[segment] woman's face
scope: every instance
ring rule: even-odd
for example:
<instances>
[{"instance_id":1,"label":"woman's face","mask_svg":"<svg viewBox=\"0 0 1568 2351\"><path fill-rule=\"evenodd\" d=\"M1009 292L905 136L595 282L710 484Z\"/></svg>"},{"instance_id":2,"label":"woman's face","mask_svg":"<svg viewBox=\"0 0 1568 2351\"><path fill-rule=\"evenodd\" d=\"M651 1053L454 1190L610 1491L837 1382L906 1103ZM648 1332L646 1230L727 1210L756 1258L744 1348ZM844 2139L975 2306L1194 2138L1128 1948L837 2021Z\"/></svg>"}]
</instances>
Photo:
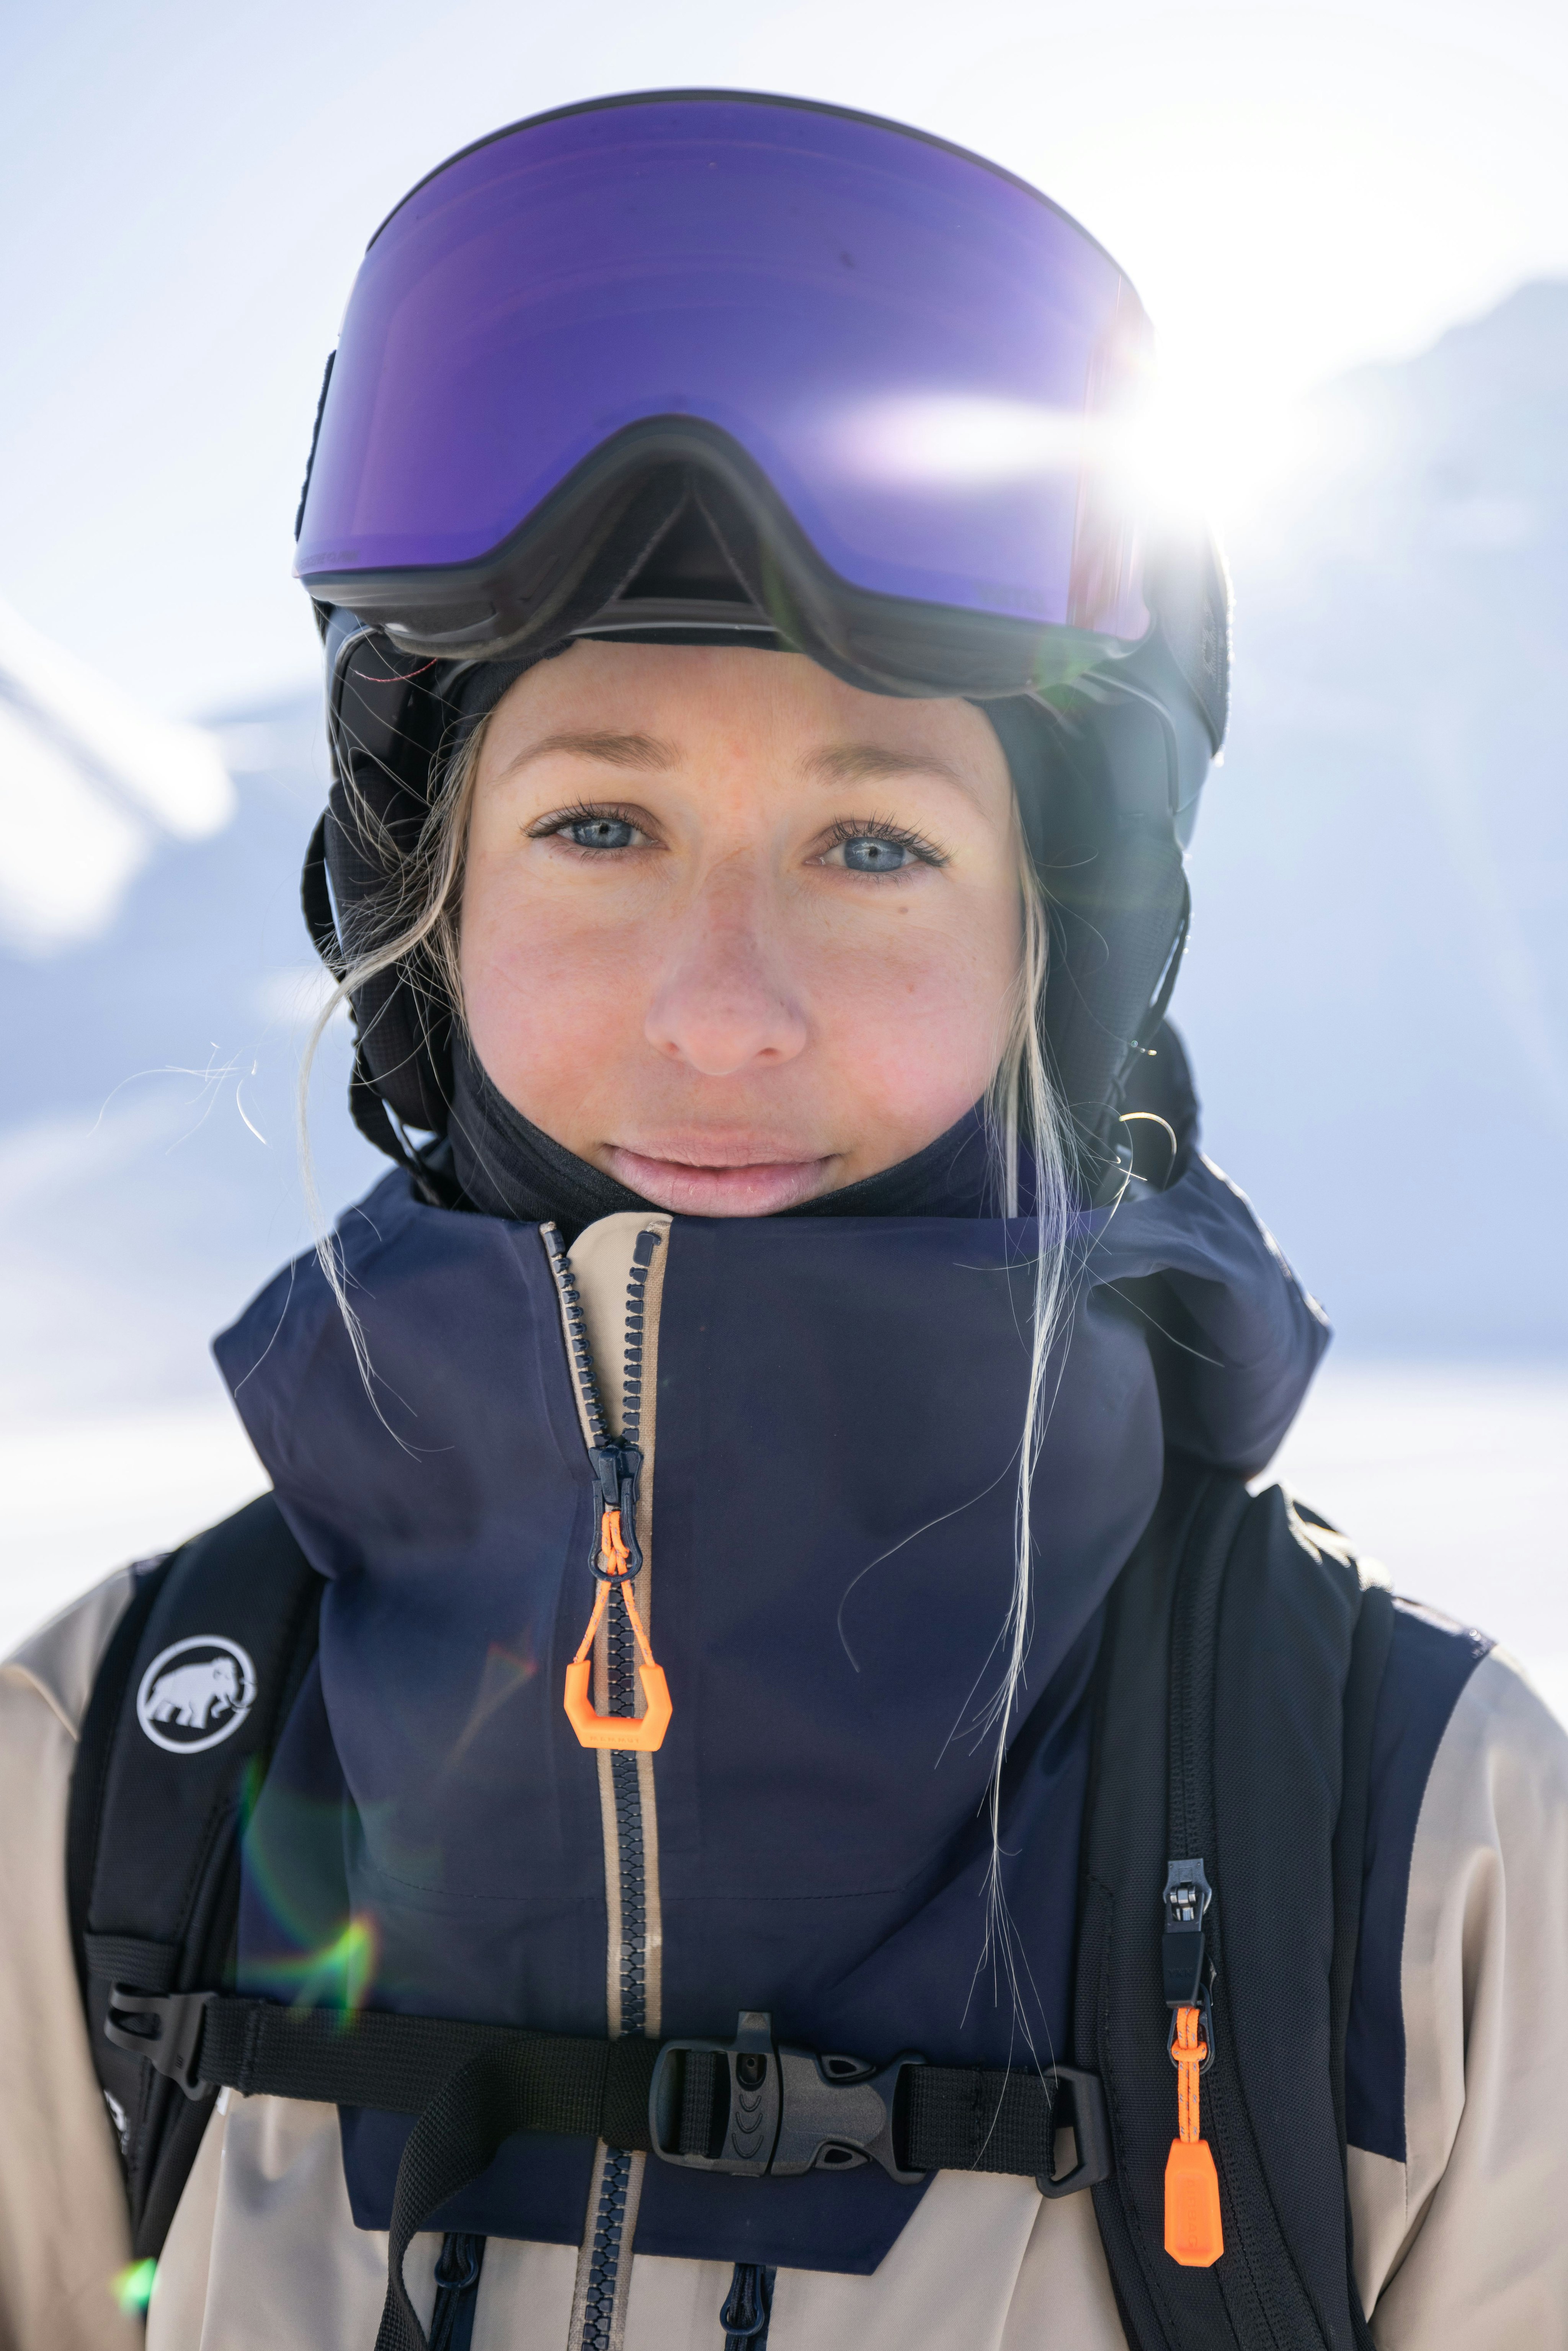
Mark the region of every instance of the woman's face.
<instances>
[{"instance_id":1,"label":"woman's face","mask_svg":"<svg viewBox=\"0 0 1568 2351\"><path fill-rule=\"evenodd\" d=\"M985 1092L1004 1046L1020 953L1021 914L1009 773L993 729L969 704L879 697L848 687L804 658L765 651L579 643L514 684L491 717L476 778L461 916L461 968L467 1019L476 1055L501 1093L546 1134L653 1203L690 1215L767 1215L893 1165L938 1136Z\"/></svg>"}]
</instances>

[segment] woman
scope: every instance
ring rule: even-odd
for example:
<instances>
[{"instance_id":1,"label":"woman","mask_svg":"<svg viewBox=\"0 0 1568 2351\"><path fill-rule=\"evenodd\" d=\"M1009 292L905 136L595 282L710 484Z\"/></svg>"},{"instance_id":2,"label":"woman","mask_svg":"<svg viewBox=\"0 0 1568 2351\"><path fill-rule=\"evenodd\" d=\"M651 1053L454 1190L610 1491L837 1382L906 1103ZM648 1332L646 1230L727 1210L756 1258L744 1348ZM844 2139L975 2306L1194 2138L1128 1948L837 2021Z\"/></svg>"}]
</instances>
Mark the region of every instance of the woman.
<instances>
[{"instance_id":1,"label":"woman","mask_svg":"<svg viewBox=\"0 0 1568 2351\"><path fill-rule=\"evenodd\" d=\"M888 125L781 101L690 95L606 103L507 131L423 183L371 243L319 413L298 559L326 632L335 787L307 867L307 912L358 1020L354 1114L400 1166L217 1343L275 1494L165 1563L89 1594L5 1669L8 2036L2 2310L20 2346L118 2341L108 2274L149 2290L152 2345L904 2346L1345 2344L1417 2351L1568 2341L1562 2232L1566 1771L1561 1735L1487 1643L1377 1593L1322 1523L1246 1492L1299 1405L1327 1332L1245 1201L1199 1155L1181 1050L1163 1019L1186 925L1181 851L1225 716L1225 591L1205 547L1155 536L1126 458L1147 336L1127 282L1071 222L988 166Z\"/></svg>"}]
</instances>

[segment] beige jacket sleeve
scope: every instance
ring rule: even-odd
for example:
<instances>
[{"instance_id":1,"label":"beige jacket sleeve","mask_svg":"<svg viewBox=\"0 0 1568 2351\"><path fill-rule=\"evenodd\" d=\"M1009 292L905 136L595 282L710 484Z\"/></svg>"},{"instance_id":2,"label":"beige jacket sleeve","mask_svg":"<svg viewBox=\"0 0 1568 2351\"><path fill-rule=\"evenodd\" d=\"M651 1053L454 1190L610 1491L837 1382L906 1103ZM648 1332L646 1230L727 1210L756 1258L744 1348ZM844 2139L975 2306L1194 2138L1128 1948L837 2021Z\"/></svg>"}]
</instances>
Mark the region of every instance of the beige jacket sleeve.
<instances>
[{"instance_id":1,"label":"beige jacket sleeve","mask_svg":"<svg viewBox=\"0 0 1568 2351\"><path fill-rule=\"evenodd\" d=\"M118 2307L113 2283L131 2257L124 2193L111 2126L90 2063L70 1939L64 1874L67 1809L78 1734L98 1663L131 1594L127 1571L117 1573L41 1630L0 1668L0 2015L6 2022L0 2039L0 2351L134 2351L141 2328Z\"/></svg>"},{"instance_id":2,"label":"beige jacket sleeve","mask_svg":"<svg viewBox=\"0 0 1568 2351\"><path fill-rule=\"evenodd\" d=\"M1360 2282L1379 2351L1568 2351L1568 1738L1505 1654L1494 1651L1469 1677L1433 1761L1412 1851L1402 1966L1406 2043L1406 2163L1351 2149L1351 2189Z\"/></svg>"}]
</instances>

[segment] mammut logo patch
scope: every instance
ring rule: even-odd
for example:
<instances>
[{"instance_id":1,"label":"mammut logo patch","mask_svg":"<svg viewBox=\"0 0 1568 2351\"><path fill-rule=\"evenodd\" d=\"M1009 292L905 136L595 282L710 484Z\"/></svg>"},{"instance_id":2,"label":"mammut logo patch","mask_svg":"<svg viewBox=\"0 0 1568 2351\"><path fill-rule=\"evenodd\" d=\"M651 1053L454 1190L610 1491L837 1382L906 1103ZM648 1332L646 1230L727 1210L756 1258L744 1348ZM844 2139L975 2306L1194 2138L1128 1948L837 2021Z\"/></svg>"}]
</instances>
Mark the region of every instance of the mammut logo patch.
<instances>
[{"instance_id":1,"label":"mammut logo patch","mask_svg":"<svg viewBox=\"0 0 1568 2351\"><path fill-rule=\"evenodd\" d=\"M142 1729L154 1744L172 1753L193 1753L211 1748L230 1736L248 1716L256 1693L253 1662L242 1646L222 1636L191 1636L173 1645L156 1656L144 1674L138 1692L137 1712Z\"/></svg>"}]
</instances>

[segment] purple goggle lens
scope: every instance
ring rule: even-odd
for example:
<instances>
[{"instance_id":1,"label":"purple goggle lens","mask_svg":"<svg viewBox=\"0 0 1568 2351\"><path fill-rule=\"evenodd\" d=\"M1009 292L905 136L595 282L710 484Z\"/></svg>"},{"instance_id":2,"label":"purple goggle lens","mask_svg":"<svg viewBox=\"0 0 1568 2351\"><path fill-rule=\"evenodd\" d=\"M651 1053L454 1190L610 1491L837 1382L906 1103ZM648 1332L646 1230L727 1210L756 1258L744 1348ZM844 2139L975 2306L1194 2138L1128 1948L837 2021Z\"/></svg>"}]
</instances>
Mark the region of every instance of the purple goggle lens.
<instances>
[{"instance_id":1,"label":"purple goggle lens","mask_svg":"<svg viewBox=\"0 0 1568 2351\"><path fill-rule=\"evenodd\" d=\"M870 118L775 99L684 93L612 101L525 122L445 164L400 204L371 243L353 289L319 423L297 555L296 571L322 601L354 606L373 580L383 615L403 588L416 608L422 581L493 559L607 444L655 420L679 420L734 444L771 488L825 569L861 593L1129 643L1145 632L1139 518L1117 440L1140 402L1151 364L1148 322L1125 276L1075 223L1024 184L967 153Z\"/></svg>"}]
</instances>

